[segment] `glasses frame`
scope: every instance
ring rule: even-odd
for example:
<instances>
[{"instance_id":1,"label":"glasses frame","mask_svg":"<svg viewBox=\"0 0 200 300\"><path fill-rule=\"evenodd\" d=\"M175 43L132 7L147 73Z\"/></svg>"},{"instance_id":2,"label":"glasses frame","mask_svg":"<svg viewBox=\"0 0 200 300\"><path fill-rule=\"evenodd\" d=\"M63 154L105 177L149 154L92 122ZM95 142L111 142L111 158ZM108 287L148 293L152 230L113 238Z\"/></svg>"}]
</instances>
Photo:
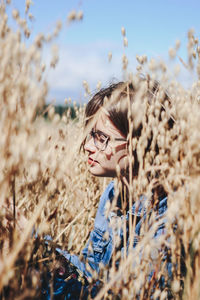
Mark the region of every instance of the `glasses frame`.
<instances>
[{"instance_id":1,"label":"glasses frame","mask_svg":"<svg viewBox=\"0 0 200 300\"><path fill-rule=\"evenodd\" d=\"M118 141L122 141L127 142L127 140L122 138L113 138L109 136L103 132L99 130L96 130L96 132L93 128L90 133L90 135L93 139L94 144L96 148L100 151L105 151L108 145L108 142L111 140ZM97 134L103 135L105 138L105 142L103 143L101 148L98 146L97 141Z\"/></svg>"}]
</instances>

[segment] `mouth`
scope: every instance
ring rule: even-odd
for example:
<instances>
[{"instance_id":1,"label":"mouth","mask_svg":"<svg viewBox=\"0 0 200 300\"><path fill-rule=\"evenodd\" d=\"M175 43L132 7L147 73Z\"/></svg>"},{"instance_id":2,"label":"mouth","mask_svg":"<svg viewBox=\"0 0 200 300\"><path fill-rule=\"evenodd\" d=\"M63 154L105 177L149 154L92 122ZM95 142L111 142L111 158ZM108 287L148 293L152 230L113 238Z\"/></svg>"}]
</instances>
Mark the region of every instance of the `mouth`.
<instances>
[{"instance_id":1,"label":"mouth","mask_svg":"<svg viewBox=\"0 0 200 300\"><path fill-rule=\"evenodd\" d=\"M94 160L90 157L88 159L88 164L90 164L92 166L98 163L98 161Z\"/></svg>"}]
</instances>

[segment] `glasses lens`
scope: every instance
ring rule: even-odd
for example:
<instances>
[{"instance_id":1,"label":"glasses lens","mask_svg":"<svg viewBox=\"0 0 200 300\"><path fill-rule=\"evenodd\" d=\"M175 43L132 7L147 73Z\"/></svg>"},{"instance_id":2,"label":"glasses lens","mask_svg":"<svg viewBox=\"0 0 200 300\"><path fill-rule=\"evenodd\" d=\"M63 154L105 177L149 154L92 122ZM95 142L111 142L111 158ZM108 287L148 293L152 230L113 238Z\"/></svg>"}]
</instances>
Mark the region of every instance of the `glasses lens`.
<instances>
[{"instance_id":1,"label":"glasses lens","mask_svg":"<svg viewBox=\"0 0 200 300\"><path fill-rule=\"evenodd\" d=\"M108 140L108 136L107 138L106 136L102 134L97 132L93 132L93 136L95 145L97 148L97 149L102 151L106 149L107 144Z\"/></svg>"}]
</instances>

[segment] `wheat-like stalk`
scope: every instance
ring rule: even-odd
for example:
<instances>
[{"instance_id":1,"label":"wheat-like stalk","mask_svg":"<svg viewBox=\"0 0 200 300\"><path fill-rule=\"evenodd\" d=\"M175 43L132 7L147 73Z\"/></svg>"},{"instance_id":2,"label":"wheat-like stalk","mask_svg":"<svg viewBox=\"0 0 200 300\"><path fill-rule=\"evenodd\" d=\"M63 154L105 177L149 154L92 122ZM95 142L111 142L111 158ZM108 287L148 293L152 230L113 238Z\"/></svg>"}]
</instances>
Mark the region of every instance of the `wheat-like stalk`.
<instances>
[{"instance_id":1,"label":"wheat-like stalk","mask_svg":"<svg viewBox=\"0 0 200 300\"><path fill-rule=\"evenodd\" d=\"M0 255L0 286L3 299L37 298L40 279L36 271L30 272L30 265L38 264L41 275L45 270L43 262L49 260L50 269L56 261L54 253L44 258L45 248L42 237L49 234L55 243L63 249L79 255L85 244L92 229L100 195L105 187L107 180L92 177L88 171L86 155L80 148L81 144L93 125L89 123L84 132L84 108L74 104L76 117L73 121L69 107L61 118L56 112L53 103L44 109L49 86L44 78L45 66L41 58L44 44L51 42L61 30L62 24L58 22L53 33L46 36L40 33L30 45L23 40L30 36L29 21L22 18L16 9L12 13L17 29L13 30L8 24L8 17L6 13L6 4L1 0L0 9L0 99L0 207L1 230ZM142 226L140 240L134 251L132 248L136 218L129 217L128 223L130 236L130 247L126 243L126 223L118 219L112 224L113 229L124 230L124 244L128 251L123 253L118 248L119 242L118 235L114 236L115 247L110 268L101 265L99 274L93 273L91 284L98 278L102 283L102 288L95 299L115 299L166 299L170 296L175 299L200 298L199 280L200 246L200 220L198 215L200 208L200 136L199 123L200 111L199 107L200 91L200 48L194 32L190 30L188 34L188 62L179 57L182 66L176 69L174 75L169 71L165 63L159 60L148 60L146 55L137 55L138 71L149 75L149 81L140 82L138 74L134 76L128 73L128 59L124 51L122 59L123 74L135 86L136 92L134 103L130 102L129 93L121 104L121 109L128 107L129 127L131 131L143 124L141 136L136 138L129 134L129 153L136 151L139 164L138 177L132 173L133 156L129 155L129 181L127 185L130 206L144 194L147 199L147 211L152 211L152 190L162 185L168 196L168 210L163 219L157 220L156 213L152 212L149 220ZM197 78L190 89L185 89L174 77L183 67L196 72ZM83 12L72 11L67 18L67 24L83 18ZM152 89L153 82L159 78L161 89L149 98L146 93ZM58 61L58 48L53 45L50 66L55 67ZM165 233L158 238L153 238L161 221L165 221ZM175 60L181 43L177 41L174 48L169 49L170 58ZM118 92L113 94L109 102L105 101L104 112L108 111L108 106L118 98ZM121 28L124 46L129 46L125 28ZM33 20L30 10L31 1L26 1L25 13ZM123 193L119 175L116 180L116 192ZM171 271L167 270L166 254L171 261ZM91 93L88 82L83 82L87 94ZM162 101L165 90L169 93L169 100ZM173 121L173 127L169 130L167 123L170 117ZM107 210L114 210L115 200ZM152 145L146 150L150 136ZM154 204L158 200L155 192ZM39 239L41 246L36 247ZM47 113L48 119L42 118ZM99 81L97 89L102 85ZM115 166L119 174L119 166ZM69 96L66 102L70 104ZM111 61L112 54L108 53ZM118 269L115 262L119 262Z\"/></svg>"}]
</instances>

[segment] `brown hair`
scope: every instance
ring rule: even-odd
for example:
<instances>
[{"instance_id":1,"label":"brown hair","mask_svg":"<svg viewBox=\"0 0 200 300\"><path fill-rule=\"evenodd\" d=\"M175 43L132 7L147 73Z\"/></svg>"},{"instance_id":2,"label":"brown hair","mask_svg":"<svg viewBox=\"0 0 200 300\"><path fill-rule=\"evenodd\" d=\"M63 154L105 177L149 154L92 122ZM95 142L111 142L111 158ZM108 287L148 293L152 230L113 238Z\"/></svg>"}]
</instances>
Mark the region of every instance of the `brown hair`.
<instances>
[{"instance_id":1,"label":"brown hair","mask_svg":"<svg viewBox=\"0 0 200 300\"><path fill-rule=\"evenodd\" d=\"M99 109L104 107L106 103L106 111L108 112L108 116L111 121L122 134L127 137L130 130L129 127L127 98L129 97L131 105L134 101L134 100L138 87L135 87L132 82L120 82L109 85L111 86L102 89L96 93L88 103L85 110L86 126L89 122L95 115L99 110ZM149 87L149 83L150 79L148 78L140 78L141 83L146 81L147 85L147 95L150 102L158 91L160 87L159 83L156 81L154 81L152 87ZM133 130L132 135L134 137L138 137L141 135L142 127L142 122ZM170 115L168 122L168 127L171 128L173 127L174 120ZM162 100L163 104L165 100L169 100L169 98L166 91L165 92ZM161 121L161 114L164 110L164 106L161 106L159 118ZM120 107L120 102L124 102L125 99L126 104L121 106ZM111 99L113 94L115 99ZM140 83L139 86L140 89Z\"/></svg>"},{"instance_id":2,"label":"brown hair","mask_svg":"<svg viewBox=\"0 0 200 300\"><path fill-rule=\"evenodd\" d=\"M86 107L85 115L86 117L86 124L88 124L89 120L97 113L99 109L105 105L105 103L106 99L110 100L112 95L115 91L119 91L119 92L114 102L113 100L110 107L109 105L107 109L109 118L119 131L126 137L127 137L129 130L127 112L127 110L121 110L115 105L119 102L121 97L127 96L127 83L123 82L117 82L119 83L111 84L109 87L101 89L100 91L96 93L88 103ZM134 90L132 83L129 83L129 90L131 95L133 94Z\"/></svg>"}]
</instances>

